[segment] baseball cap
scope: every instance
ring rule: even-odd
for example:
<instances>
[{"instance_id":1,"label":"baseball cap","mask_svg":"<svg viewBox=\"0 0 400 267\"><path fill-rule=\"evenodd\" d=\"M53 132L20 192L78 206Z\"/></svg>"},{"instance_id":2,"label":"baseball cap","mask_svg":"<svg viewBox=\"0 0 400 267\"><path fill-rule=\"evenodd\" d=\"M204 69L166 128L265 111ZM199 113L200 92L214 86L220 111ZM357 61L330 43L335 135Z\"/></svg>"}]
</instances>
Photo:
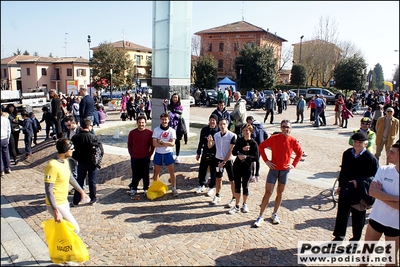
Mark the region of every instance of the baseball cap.
<instances>
[{"instance_id":1,"label":"baseball cap","mask_svg":"<svg viewBox=\"0 0 400 267\"><path fill-rule=\"evenodd\" d=\"M361 119L361 123L369 123L370 124L372 122L370 118L368 117L364 117Z\"/></svg>"}]
</instances>

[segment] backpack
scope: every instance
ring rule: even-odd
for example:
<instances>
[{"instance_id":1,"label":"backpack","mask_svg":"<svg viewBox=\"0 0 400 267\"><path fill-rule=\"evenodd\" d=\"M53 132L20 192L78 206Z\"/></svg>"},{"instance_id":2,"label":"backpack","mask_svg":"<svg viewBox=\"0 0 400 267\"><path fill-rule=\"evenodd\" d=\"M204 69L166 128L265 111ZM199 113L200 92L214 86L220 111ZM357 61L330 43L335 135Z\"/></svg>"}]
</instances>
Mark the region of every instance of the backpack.
<instances>
[{"instance_id":1,"label":"backpack","mask_svg":"<svg viewBox=\"0 0 400 267\"><path fill-rule=\"evenodd\" d=\"M101 142L96 139L92 141L91 156L91 163L100 169L101 168L101 164L104 153L103 147Z\"/></svg>"}]
</instances>

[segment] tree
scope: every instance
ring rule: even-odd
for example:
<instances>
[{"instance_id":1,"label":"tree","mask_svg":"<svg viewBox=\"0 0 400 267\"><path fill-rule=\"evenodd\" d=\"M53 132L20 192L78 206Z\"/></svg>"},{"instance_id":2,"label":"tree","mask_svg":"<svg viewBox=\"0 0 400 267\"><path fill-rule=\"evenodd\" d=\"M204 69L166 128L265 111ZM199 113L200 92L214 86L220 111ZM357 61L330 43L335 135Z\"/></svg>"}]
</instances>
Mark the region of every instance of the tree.
<instances>
[{"instance_id":1,"label":"tree","mask_svg":"<svg viewBox=\"0 0 400 267\"><path fill-rule=\"evenodd\" d=\"M25 52L24 51L23 55L30 55L30 54L26 49Z\"/></svg>"},{"instance_id":2,"label":"tree","mask_svg":"<svg viewBox=\"0 0 400 267\"><path fill-rule=\"evenodd\" d=\"M241 81L240 82L242 88L251 88L268 89L270 90L274 88L276 80L277 70L277 59L274 54L274 50L273 47L269 46L262 47L245 44L240 51L238 56L235 60L235 68L237 72L237 77L241 76L240 75L240 70L239 66L243 66L242 69Z\"/></svg>"},{"instance_id":3,"label":"tree","mask_svg":"<svg viewBox=\"0 0 400 267\"><path fill-rule=\"evenodd\" d=\"M93 57L90 59L89 64L92 69L92 85L97 89L106 87L110 85L111 77L110 69L112 69L112 82L113 88L128 84L129 88L132 84L133 72L133 63L128 54L123 50L119 50L115 48L112 44L108 42L104 42L99 44L99 49L93 53Z\"/></svg>"},{"instance_id":4,"label":"tree","mask_svg":"<svg viewBox=\"0 0 400 267\"><path fill-rule=\"evenodd\" d=\"M334 75L337 88L342 89L346 91L345 96L348 90L352 90L359 91L363 87L361 83L363 72L366 67L365 60L361 57L355 56L351 58L342 59L336 67L334 71Z\"/></svg>"},{"instance_id":5,"label":"tree","mask_svg":"<svg viewBox=\"0 0 400 267\"><path fill-rule=\"evenodd\" d=\"M294 64L291 71L291 84L294 85L302 86L306 83L307 77L307 71L304 65L300 64Z\"/></svg>"},{"instance_id":6,"label":"tree","mask_svg":"<svg viewBox=\"0 0 400 267\"><path fill-rule=\"evenodd\" d=\"M38 52L36 50L33 54L33 56L39 56Z\"/></svg>"},{"instance_id":7,"label":"tree","mask_svg":"<svg viewBox=\"0 0 400 267\"><path fill-rule=\"evenodd\" d=\"M13 56L20 55L21 55L21 51L18 47L17 50L17 51L13 53L15 55Z\"/></svg>"},{"instance_id":8,"label":"tree","mask_svg":"<svg viewBox=\"0 0 400 267\"><path fill-rule=\"evenodd\" d=\"M371 90L375 90L376 86L376 76L374 70L370 70L368 74L368 89Z\"/></svg>"},{"instance_id":9,"label":"tree","mask_svg":"<svg viewBox=\"0 0 400 267\"><path fill-rule=\"evenodd\" d=\"M380 90L384 88L384 83L383 85L384 79L383 70L381 65L378 63L377 63L374 68L374 71L376 79L376 88Z\"/></svg>"},{"instance_id":10,"label":"tree","mask_svg":"<svg viewBox=\"0 0 400 267\"><path fill-rule=\"evenodd\" d=\"M195 76L194 81L195 87L200 88L215 88L217 83L217 64L213 56L211 55L207 55L209 56L200 56L197 61L194 67Z\"/></svg>"},{"instance_id":11,"label":"tree","mask_svg":"<svg viewBox=\"0 0 400 267\"><path fill-rule=\"evenodd\" d=\"M152 86L152 58L150 57L147 58L146 67L146 78L148 81L148 86Z\"/></svg>"},{"instance_id":12,"label":"tree","mask_svg":"<svg viewBox=\"0 0 400 267\"><path fill-rule=\"evenodd\" d=\"M51 57L53 57L52 52L50 52L49 57L53 58Z\"/></svg>"},{"instance_id":13,"label":"tree","mask_svg":"<svg viewBox=\"0 0 400 267\"><path fill-rule=\"evenodd\" d=\"M397 65L395 71L394 75L393 76L393 90L396 90L399 86L400 85L399 82L399 65Z\"/></svg>"}]
</instances>

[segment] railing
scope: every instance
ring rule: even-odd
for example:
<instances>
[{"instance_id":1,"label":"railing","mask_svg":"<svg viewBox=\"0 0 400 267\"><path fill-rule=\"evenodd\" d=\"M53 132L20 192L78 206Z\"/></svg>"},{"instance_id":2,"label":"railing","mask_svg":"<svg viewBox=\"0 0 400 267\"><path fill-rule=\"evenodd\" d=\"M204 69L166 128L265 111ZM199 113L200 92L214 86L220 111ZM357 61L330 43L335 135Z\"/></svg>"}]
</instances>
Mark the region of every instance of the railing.
<instances>
[{"instance_id":1,"label":"railing","mask_svg":"<svg viewBox=\"0 0 400 267\"><path fill-rule=\"evenodd\" d=\"M61 80L60 77L60 75L55 74L51 74L53 75L50 75L50 80L53 81L57 81Z\"/></svg>"}]
</instances>

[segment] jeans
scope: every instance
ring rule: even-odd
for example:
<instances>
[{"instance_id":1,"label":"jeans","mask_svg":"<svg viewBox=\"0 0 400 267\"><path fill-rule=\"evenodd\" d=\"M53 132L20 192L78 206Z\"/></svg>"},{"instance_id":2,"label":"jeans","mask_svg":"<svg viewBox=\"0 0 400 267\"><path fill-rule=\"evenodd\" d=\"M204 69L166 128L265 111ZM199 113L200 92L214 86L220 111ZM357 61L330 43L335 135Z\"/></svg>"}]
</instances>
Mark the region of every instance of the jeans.
<instances>
[{"instance_id":1,"label":"jeans","mask_svg":"<svg viewBox=\"0 0 400 267\"><path fill-rule=\"evenodd\" d=\"M1 172L3 172L5 170L9 170L10 168L10 160L9 149L8 140L6 137L5 139L1 139Z\"/></svg>"},{"instance_id":2,"label":"jeans","mask_svg":"<svg viewBox=\"0 0 400 267\"><path fill-rule=\"evenodd\" d=\"M25 151L26 155L31 155L32 153L32 149L31 147L33 136L29 134L23 134L26 136L24 137Z\"/></svg>"},{"instance_id":3,"label":"jeans","mask_svg":"<svg viewBox=\"0 0 400 267\"><path fill-rule=\"evenodd\" d=\"M98 175L99 169L93 165L94 164L88 163L78 162L77 174L77 181L79 185L83 188L85 180L86 175L88 175L89 196L91 200L92 201L96 199L96 182ZM79 192L75 191L73 199L73 203L74 205L78 205L81 200L81 195Z\"/></svg>"},{"instance_id":4,"label":"jeans","mask_svg":"<svg viewBox=\"0 0 400 267\"><path fill-rule=\"evenodd\" d=\"M320 110L319 112L317 108L315 111L315 124L316 126L320 126L320 122L319 119L320 121L320 116L321 112Z\"/></svg>"}]
</instances>

